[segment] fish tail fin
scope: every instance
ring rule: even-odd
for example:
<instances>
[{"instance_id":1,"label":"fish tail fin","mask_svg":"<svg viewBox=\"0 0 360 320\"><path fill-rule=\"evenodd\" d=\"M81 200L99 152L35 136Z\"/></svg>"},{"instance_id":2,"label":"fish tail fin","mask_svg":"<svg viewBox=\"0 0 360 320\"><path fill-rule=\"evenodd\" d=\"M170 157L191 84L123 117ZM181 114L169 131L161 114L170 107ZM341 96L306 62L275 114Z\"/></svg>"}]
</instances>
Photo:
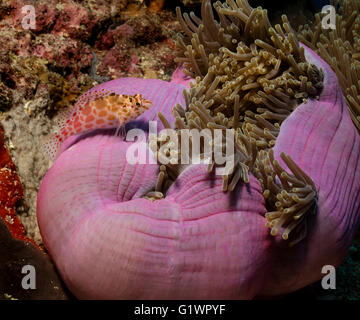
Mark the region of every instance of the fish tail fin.
<instances>
[{"instance_id":1,"label":"fish tail fin","mask_svg":"<svg viewBox=\"0 0 360 320\"><path fill-rule=\"evenodd\" d=\"M42 148L43 150L52 161L54 161L56 158L59 152L61 146L61 142L59 138L58 134L54 133L56 134L51 134L47 136L44 137L42 144Z\"/></svg>"},{"instance_id":2,"label":"fish tail fin","mask_svg":"<svg viewBox=\"0 0 360 320\"><path fill-rule=\"evenodd\" d=\"M68 109L63 109L59 111L58 112L57 117L56 115L55 129L58 130L62 129L65 125L66 121L70 118L73 113L73 109L72 108Z\"/></svg>"}]
</instances>

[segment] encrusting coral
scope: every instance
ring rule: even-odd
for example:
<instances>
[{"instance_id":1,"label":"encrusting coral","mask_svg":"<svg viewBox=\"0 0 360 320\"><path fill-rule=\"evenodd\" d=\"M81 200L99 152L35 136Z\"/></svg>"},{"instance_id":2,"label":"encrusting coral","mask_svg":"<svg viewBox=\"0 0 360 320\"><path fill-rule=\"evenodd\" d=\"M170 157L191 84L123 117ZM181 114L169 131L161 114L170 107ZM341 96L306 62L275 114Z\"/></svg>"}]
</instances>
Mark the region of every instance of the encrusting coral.
<instances>
[{"instance_id":1,"label":"encrusting coral","mask_svg":"<svg viewBox=\"0 0 360 320\"><path fill-rule=\"evenodd\" d=\"M34 241L27 236L23 225L17 215L17 209L23 196L23 189L14 164L7 148L4 143L4 130L0 124L0 232L0 300L13 298L20 299L62 299L66 298L63 288L48 255L41 251ZM21 282L23 276L22 269L27 264L35 266L38 271L37 286L36 290L23 290L20 285L13 285Z\"/></svg>"},{"instance_id":2,"label":"encrusting coral","mask_svg":"<svg viewBox=\"0 0 360 320\"><path fill-rule=\"evenodd\" d=\"M336 22L335 29L327 28L322 28L322 20L327 13L319 13L315 15L315 22L313 26L306 25L300 27L298 36L299 40L318 53L332 68L336 73L340 83L346 99L352 119L358 130L360 131L360 14L360 1L356 0L345 0L341 2L336 0L330 2L335 8L339 8L336 18Z\"/></svg>"},{"instance_id":3,"label":"encrusting coral","mask_svg":"<svg viewBox=\"0 0 360 320\"><path fill-rule=\"evenodd\" d=\"M223 174L223 191L233 191L238 181L249 182L249 171L253 172L261 181L270 212L266 215L268 221L267 226L272 228L271 234L275 236L281 226L288 225L283 234L283 239L288 239L290 232L297 235L290 244L295 244L304 238L306 231L306 216L316 204L316 191L313 181L288 157L286 159L295 175L291 176L271 160L272 166L264 164L266 153L274 146L282 123L295 109L301 103L309 99L318 99L323 87L323 71L306 60L304 48L300 44L285 15L281 17L284 25L271 26L266 11L260 7L252 9L246 0L229 0L225 3L217 2L213 5L221 21L215 20L210 0L204 0L201 7L202 20L192 13L183 15L177 7L177 15L185 35L177 40L177 44L180 50L180 56L176 60L184 65L184 73L196 79L190 90L185 92L186 110L178 104L173 110L175 120L174 126L178 131L179 144L181 141L181 132L185 129L211 129L214 137L214 129L223 130L222 144L226 142L226 130L230 129L234 132L235 150L233 166ZM165 148L163 154L157 156L173 158L167 166L168 175L164 169L160 171L159 181L163 181L165 177L175 180L185 166L180 164L181 152L174 153ZM167 129L172 127L160 114L161 121ZM166 144L166 140L157 145L153 146L153 150ZM200 154L203 160L206 156L203 145ZM214 161L208 167L209 172L213 171ZM212 147L216 147L214 138ZM276 182L275 175L280 181Z\"/></svg>"}]
</instances>

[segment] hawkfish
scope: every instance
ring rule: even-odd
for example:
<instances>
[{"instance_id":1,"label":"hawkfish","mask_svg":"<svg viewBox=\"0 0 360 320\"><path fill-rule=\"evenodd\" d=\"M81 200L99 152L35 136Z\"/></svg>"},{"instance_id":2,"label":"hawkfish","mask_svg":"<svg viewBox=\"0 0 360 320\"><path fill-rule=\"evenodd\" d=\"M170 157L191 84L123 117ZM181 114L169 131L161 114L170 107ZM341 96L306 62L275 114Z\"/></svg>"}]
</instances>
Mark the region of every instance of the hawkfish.
<instances>
[{"instance_id":1,"label":"hawkfish","mask_svg":"<svg viewBox=\"0 0 360 320\"><path fill-rule=\"evenodd\" d=\"M47 153L52 160L56 158L63 142L68 138L73 135L84 133L97 129L123 128L125 124L135 119L151 107L152 103L151 101L143 98L141 94L129 95L124 94L108 93L101 92L93 96L81 96L72 110L66 111L59 115L58 125L59 129L56 133L47 138L44 147Z\"/></svg>"}]
</instances>

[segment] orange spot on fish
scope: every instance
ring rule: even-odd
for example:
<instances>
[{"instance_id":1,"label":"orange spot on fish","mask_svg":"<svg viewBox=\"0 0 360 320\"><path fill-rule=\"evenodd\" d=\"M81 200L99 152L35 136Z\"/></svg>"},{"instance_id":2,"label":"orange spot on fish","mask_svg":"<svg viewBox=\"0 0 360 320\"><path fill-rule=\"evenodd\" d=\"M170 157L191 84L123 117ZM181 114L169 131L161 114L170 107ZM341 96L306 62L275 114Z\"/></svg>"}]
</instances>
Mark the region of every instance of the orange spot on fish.
<instances>
[{"instance_id":1,"label":"orange spot on fish","mask_svg":"<svg viewBox=\"0 0 360 320\"><path fill-rule=\"evenodd\" d=\"M92 109L90 105L88 105L82 110L82 114L87 115L89 115L91 113Z\"/></svg>"},{"instance_id":2,"label":"orange spot on fish","mask_svg":"<svg viewBox=\"0 0 360 320\"><path fill-rule=\"evenodd\" d=\"M105 100L103 99L97 98L99 99L95 101L96 108L101 109L105 108L107 104Z\"/></svg>"},{"instance_id":3,"label":"orange spot on fish","mask_svg":"<svg viewBox=\"0 0 360 320\"><path fill-rule=\"evenodd\" d=\"M98 116L101 117L105 117L108 113L108 112L104 110L100 110L102 111L98 112Z\"/></svg>"},{"instance_id":4,"label":"orange spot on fish","mask_svg":"<svg viewBox=\"0 0 360 320\"><path fill-rule=\"evenodd\" d=\"M95 118L93 115L91 115L89 116L85 119L86 122L90 122L96 119Z\"/></svg>"},{"instance_id":5,"label":"orange spot on fish","mask_svg":"<svg viewBox=\"0 0 360 320\"><path fill-rule=\"evenodd\" d=\"M74 124L74 127L75 129L79 129L81 127L81 123L77 122Z\"/></svg>"},{"instance_id":6,"label":"orange spot on fish","mask_svg":"<svg viewBox=\"0 0 360 320\"><path fill-rule=\"evenodd\" d=\"M115 102L122 98L122 97L121 95L111 94L107 97L109 97L109 101L114 102Z\"/></svg>"}]
</instances>

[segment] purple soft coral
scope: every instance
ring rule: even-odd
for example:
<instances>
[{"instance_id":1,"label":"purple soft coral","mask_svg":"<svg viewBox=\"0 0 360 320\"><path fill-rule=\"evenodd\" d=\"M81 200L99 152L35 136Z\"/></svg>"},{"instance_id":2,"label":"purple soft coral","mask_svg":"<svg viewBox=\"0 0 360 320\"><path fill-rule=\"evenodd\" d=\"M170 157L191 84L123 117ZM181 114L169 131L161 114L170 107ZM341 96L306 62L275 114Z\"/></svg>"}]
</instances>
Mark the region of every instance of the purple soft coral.
<instances>
[{"instance_id":1,"label":"purple soft coral","mask_svg":"<svg viewBox=\"0 0 360 320\"><path fill-rule=\"evenodd\" d=\"M316 54L306 48L308 59L324 70L325 88L319 101L311 100L297 108L283 124L274 149L276 159L281 151L287 153L313 178L318 191L318 212L311 224L308 237L294 248L287 248L279 238L272 238L265 226L266 207L259 181L251 175L249 184L239 184L233 192L222 192L222 177L210 175L202 165L190 165L169 189L165 198L154 202L141 198L156 185L158 165L131 165L126 162L125 152L129 144L116 137L98 134L79 141L63 151L43 180L38 197L38 220L43 239L69 289L79 298L144 299L196 299L223 298L250 299L257 295L277 295L293 291L319 279L323 265L338 265L344 256L359 222L360 173L356 169L359 164L360 139L352 123L335 74ZM153 101L154 108L143 114L133 125L155 119L160 110L172 122L171 107L178 103L183 103L182 91L184 86L177 83L126 78L105 83L93 89L103 88L126 94L141 93L145 98Z\"/></svg>"}]
</instances>

